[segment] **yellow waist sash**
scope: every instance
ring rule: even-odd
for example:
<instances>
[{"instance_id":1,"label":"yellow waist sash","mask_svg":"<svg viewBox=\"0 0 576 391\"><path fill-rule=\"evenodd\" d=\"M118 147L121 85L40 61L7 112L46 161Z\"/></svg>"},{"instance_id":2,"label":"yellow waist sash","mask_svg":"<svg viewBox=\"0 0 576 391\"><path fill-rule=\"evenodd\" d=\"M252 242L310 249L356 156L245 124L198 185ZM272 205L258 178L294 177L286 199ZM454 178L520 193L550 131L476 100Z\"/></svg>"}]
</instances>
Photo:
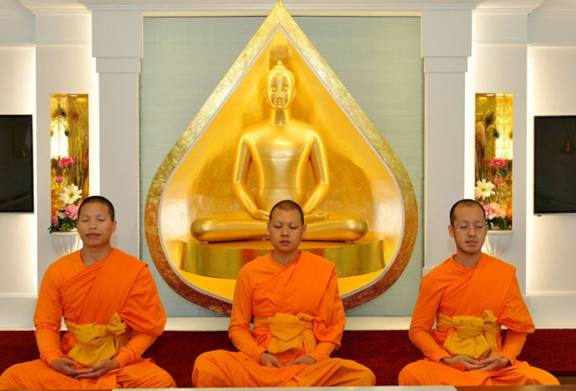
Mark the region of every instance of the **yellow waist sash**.
<instances>
[{"instance_id":1,"label":"yellow waist sash","mask_svg":"<svg viewBox=\"0 0 576 391\"><path fill-rule=\"evenodd\" d=\"M308 352L312 351L316 345L316 339L313 332L313 317L307 314L300 313L296 315L281 313L276 313L274 316L266 318L255 318L254 322L256 326L266 325L270 331L272 338L266 350L271 353L281 353L293 349Z\"/></svg>"},{"instance_id":2,"label":"yellow waist sash","mask_svg":"<svg viewBox=\"0 0 576 391\"><path fill-rule=\"evenodd\" d=\"M120 349L127 340L127 336L125 335L126 327L117 313L114 313L109 323L105 325L91 323L83 324L76 324L70 321L66 322L68 330L72 332L77 342L68 355L80 364L91 367L106 359L115 357Z\"/></svg>"},{"instance_id":3,"label":"yellow waist sash","mask_svg":"<svg viewBox=\"0 0 576 391\"><path fill-rule=\"evenodd\" d=\"M447 337L443 345L450 354L455 355L464 355L476 359L482 359L499 353L497 340L500 330L496 317L491 311L485 310L481 317L467 316L458 316L450 317L446 315L439 314L437 329L452 328L455 330Z\"/></svg>"}]
</instances>

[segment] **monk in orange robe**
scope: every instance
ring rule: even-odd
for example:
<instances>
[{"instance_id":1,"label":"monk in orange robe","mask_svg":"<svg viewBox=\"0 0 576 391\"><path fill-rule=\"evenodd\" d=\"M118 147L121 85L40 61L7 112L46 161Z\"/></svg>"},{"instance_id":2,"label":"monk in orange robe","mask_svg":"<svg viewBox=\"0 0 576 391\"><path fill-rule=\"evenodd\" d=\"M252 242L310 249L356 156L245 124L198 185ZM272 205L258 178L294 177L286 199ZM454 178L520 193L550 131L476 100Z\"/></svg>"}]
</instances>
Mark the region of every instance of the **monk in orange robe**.
<instances>
[{"instance_id":1,"label":"monk in orange robe","mask_svg":"<svg viewBox=\"0 0 576 391\"><path fill-rule=\"evenodd\" d=\"M413 314L409 334L411 341L424 353L425 359L407 365L399 374L399 385L454 385L458 386L489 385L559 384L558 380L549 373L516 359L523 347L527 334L534 332L534 325L520 292L513 266L481 252L487 231L484 208L477 201L466 199L457 202L451 209L449 232L456 242L457 253L432 270L422 279L419 296ZM501 325L508 329L505 338L501 335Z\"/></svg>"},{"instance_id":2,"label":"monk in orange robe","mask_svg":"<svg viewBox=\"0 0 576 391\"><path fill-rule=\"evenodd\" d=\"M0 376L0 389L69 389L156 388L174 387L175 383L170 375L150 361L140 357L162 332L166 321L166 315L158 296L155 284L145 263L125 253L110 246L110 239L116 227L113 205L105 197L93 196L85 199L79 209L77 228L83 243L83 248L58 260L49 267L44 276L39 293L34 319L38 349L40 353L40 359L11 366ZM63 317L69 331L60 339L60 326Z\"/></svg>"},{"instance_id":3,"label":"monk in orange robe","mask_svg":"<svg viewBox=\"0 0 576 391\"><path fill-rule=\"evenodd\" d=\"M305 229L302 210L295 202L285 200L278 203L271 209L268 230L273 251L246 264L240 271L235 292L228 334L239 352L219 350L204 353L196 359L192 375L192 384L197 387L267 387L290 386L371 386L375 384L375 376L369 369L353 361L329 357L332 351L339 347L345 321L344 309L337 287L337 277L334 264L323 258L298 249ZM254 325L252 331L250 325L253 320Z\"/></svg>"}]
</instances>

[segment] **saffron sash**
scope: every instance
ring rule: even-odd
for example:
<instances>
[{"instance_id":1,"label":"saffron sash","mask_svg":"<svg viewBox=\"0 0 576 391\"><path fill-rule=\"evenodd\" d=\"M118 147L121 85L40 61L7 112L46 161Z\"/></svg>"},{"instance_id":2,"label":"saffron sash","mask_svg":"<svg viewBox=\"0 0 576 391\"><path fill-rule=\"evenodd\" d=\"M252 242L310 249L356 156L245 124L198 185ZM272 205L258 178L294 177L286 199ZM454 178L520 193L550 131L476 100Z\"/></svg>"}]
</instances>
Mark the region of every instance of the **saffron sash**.
<instances>
[{"instance_id":1,"label":"saffron sash","mask_svg":"<svg viewBox=\"0 0 576 391\"><path fill-rule=\"evenodd\" d=\"M293 349L307 352L311 352L315 347L317 342L313 331L313 322L314 318L310 315L302 313L294 315L283 313L276 313L274 316L266 318L255 318L254 321L255 326L267 326L272 336L267 348L267 351L271 353L281 353Z\"/></svg>"},{"instance_id":2,"label":"saffron sash","mask_svg":"<svg viewBox=\"0 0 576 391\"><path fill-rule=\"evenodd\" d=\"M437 326L439 330L451 328L453 330L445 340L443 345L450 354L455 355L464 355L476 359L480 359L492 356L498 354L498 337L500 332L500 328L495 315L489 310L485 310L481 317L467 316L455 316L451 317L444 314L439 314Z\"/></svg>"},{"instance_id":3,"label":"saffron sash","mask_svg":"<svg viewBox=\"0 0 576 391\"><path fill-rule=\"evenodd\" d=\"M102 361L116 356L120 349L128 340L126 333L126 325L121 319L118 313L114 313L109 323L105 325L102 325L93 323L77 324L71 321L66 321L67 328L74 336L77 342L75 346L68 352L68 356L84 366L93 367Z\"/></svg>"}]
</instances>

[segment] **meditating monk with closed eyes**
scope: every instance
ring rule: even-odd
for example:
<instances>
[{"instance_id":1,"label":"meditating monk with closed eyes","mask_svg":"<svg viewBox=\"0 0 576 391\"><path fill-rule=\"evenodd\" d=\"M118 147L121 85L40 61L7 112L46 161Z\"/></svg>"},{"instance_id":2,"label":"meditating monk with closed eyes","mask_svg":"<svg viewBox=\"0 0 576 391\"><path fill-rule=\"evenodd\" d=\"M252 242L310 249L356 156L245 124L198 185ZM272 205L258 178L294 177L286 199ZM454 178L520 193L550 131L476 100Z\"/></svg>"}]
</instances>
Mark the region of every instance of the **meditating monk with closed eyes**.
<instances>
[{"instance_id":1,"label":"meditating monk with closed eyes","mask_svg":"<svg viewBox=\"0 0 576 391\"><path fill-rule=\"evenodd\" d=\"M464 199L455 203L451 209L449 231L457 247L456 254L446 260L423 277L409 332L410 339L424 354L425 358L408 365L399 373L399 385L454 385L458 386L489 385L558 384L557 379L549 373L517 359L529 334L534 332L534 325L518 286L514 267L498 259L481 252L487 232L487 224L483 206L475 200ZM508 328L504 337L501 332L502 326Z\"/></svg>"},{"instance_id":2,"label":"meditating monk with closed eyes","mask_svg":"<svg viewBox=\"0 0 576 391\"><path fill-rule=\"evenodd\" d=\"M284 199L271 208L267 231L274 250L264 256L258 257L245 265L241 270L237 280L228 334L238 352L220 350L204 353L196 359L192 375L192 384L197 387L359 386L372 386L375 382L374 374L368 368L354 361L335 358L330 358L330 354L339 347L345 323L344 308L338 292L335 264L321 257L298 249L306 229L303 211L297 203Z\"/></svg>"},{"instance_id":3,"label":"meditating monk with closed eyes","mask_svg":"<svg viewBox=\"0 0 576 391\"><path fill-rule=\"evenodd\" d=\"M65 256L50 265L43 278L34 315L35 333L40 359L11 366L0 377L0 389L102 389L125 388L162 388L175 387L175 383L170 374L141 356L163 331L167 319L153 279L145 263L111 246L110 241L116 227L114 207L110 201L100 196L92 196L85 199L79 207L77 229L83 244L82 249ZM60 339L60 329L62 317L69 330Z\"/></svg>"}]
</instances>

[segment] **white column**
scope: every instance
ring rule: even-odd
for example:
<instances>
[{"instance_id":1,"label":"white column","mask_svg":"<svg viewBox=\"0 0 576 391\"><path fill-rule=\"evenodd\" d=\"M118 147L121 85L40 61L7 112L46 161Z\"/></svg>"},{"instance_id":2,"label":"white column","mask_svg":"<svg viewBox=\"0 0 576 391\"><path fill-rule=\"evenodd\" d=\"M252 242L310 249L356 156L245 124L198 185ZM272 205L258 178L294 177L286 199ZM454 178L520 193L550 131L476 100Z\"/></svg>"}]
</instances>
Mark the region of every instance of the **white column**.
<instances>
[{"instance_id":1,"label":"white column","mask_svg":"<svg viewBox=\"0 0 576 391\"><path fill-rule=\"evenodd\" d=\"M471 52L471 10L447 10L445 11L427 11L423 12L422 50L425 78L425 179L424 226L424 273L451 255L454 250L448 231L450 206L465 195L465 157L466 153L465 78L468 57Z\"/></svg>"},{"instance_id":2,"label":"white column","mask_svg":"<svg viewBox=\"0 0 576 391\"><path fill-rule=\"evenodd\" d=\"M100 194L110 199L115 206L118 226L114 240L114 245L135 256L139 255L139 176L138 172L139 162L139 77L142 52L142 18L139 12L129 11L115 11L93 10L93 54L96 59L96 70L98 74L99 100L99 152Z\"/></svg>"}]
</instances>

